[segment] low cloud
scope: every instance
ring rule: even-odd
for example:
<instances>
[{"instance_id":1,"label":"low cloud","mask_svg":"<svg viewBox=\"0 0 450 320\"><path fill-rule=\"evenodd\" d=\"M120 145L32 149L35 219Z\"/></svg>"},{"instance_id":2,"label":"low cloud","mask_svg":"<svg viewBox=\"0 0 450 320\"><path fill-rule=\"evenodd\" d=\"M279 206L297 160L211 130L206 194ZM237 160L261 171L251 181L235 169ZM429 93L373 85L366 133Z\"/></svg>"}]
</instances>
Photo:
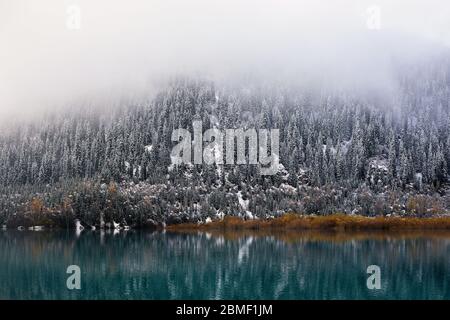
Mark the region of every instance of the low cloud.
<instances>
[{"instance_id":1,"label":"low cloud","mask_svg":"<svg viewBox=\"0 0 450 320\"><path fill-rule=\"evenodd\" d=\"M23 114L30 116L47 109L62 108L87 101L99 104L113 104L122 98L137 97L151 93L161 81L176 74L201 75L228 82L247 74L254 74L263 79L274 79L358 89L391 90L395 87L392 65L394 59L415 61L450 45L450 6L447 0L417 1L368 1L346 0L335 1L259 0L150 0L100 0L96 1L82 0L63 1L59 0L0 0L0 116Z\"/></svg>"}]
</instances>

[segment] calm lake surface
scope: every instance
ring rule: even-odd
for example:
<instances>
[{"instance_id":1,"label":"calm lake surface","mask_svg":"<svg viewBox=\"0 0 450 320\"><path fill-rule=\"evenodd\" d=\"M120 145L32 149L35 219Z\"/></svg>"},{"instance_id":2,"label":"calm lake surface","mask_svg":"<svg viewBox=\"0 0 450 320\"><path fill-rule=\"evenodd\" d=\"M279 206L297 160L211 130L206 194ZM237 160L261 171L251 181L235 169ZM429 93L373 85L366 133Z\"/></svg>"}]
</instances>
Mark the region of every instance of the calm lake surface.
<instances>
[{"instance_id":1,"label":"calm lake surface","mask_svg":"<svg viewBox=\"0 0 450 320\"><path fill-rule=\"evenodd\" d=\"M176 233L127 231L118 233L85 232L77 236L74 231L55 232L51 231L0 231L0 299L381 299L450 299L450 233L406 233L398 234L374 233L342 234L314 232L271 234L245 233ZM81 270L81 290L69 290L65 283L69 276L66 272L68 265L78 265ZM381 272L381 290L369 290L366 285L368 265L379 265Z\"/></svg>"}]
</instances>

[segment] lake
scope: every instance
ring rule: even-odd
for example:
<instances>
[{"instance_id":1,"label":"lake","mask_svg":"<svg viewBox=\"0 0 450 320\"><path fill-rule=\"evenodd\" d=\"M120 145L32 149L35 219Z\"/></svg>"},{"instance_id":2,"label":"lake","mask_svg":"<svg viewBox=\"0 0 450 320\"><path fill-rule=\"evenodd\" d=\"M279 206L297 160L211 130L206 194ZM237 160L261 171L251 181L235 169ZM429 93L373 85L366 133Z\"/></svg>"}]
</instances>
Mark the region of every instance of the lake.
<instances>
[{"instance_id":1,"label":"lake","mask_svg":"<svg viewBox=\"0 0 450 320\"><path fill-rule=\"evenodd\" d=\"M24 231L9 230L0 232L0 299L385 299L450 299L450 236L449 232L355 233L304 232L277 233L239 232L197 232L179 233L136 231L118 232L83 231L79 236L73 231ZM65 283L69 276L66 272L69 265L78 265L81 272L81 290L69 290ZM370 289L366 286L369 275L366 268L371 265L379 266L380 289Z\"/></svg>"}]
</instances>

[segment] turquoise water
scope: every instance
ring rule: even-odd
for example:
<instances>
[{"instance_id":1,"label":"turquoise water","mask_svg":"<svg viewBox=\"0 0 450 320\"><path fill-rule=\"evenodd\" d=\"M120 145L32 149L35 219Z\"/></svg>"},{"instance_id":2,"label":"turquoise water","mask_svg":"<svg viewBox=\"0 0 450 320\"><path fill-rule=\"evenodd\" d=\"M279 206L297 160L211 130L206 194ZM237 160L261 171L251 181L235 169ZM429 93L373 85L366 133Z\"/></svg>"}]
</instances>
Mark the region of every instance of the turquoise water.
<instances>
[{"instance_id":1,"label":"turquoise water","mask_svg":"<svg viewBox=\"0 0 450 320\"><path fill-rule=\"evenodd\" d=\"M78 236L73 232L0 231L0 299L381 299L450 299L450 239L449 235L423 234L359 234L351 235L316 233L276 234L250 234L240 233L215 234L205 233L179 234L159 232L122 232L118 234L94 232L84 232ZM78 265L81 270L81 290L69 290L66 285L67 276L66 270L69 265ZM368 276L366 268L370 265L378 265L380 269L381 290L369 290L366 285Z\"/></svg>"}]
</instances>

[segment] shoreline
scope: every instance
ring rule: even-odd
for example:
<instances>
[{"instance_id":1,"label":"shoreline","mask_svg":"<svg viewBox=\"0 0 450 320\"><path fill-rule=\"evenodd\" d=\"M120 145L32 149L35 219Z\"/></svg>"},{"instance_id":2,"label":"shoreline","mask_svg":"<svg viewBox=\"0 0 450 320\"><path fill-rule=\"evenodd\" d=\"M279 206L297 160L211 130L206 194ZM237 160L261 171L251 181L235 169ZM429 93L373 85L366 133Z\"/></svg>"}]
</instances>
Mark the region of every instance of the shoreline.
<instances>
[{"instance_id":1,"label":"shoreline","mask_svg":"<svg viewBox=\"0 0 450 320\"><path fill-rule=\"evenodd\" d=\"M445 215L439 216L420 217L414 216L409 217L391 216L377 216L371 217L359 215L333 214L324 216L312 215L306 215L291 213L287 213L283 215L275 218L257 219L246 219L235 216L226 216L222 219L212 220L205 222L183 222L167 224L161 222L157 223L155 222L150 225L142 225L126 227L120 225L120 228L100 228L96 225L92 226L88 225L84 225L80 231L84 230L88 231L103 230L155 230L179 232L180 231L255 231L278 232L315 231L349 232L356 231L395 231L399 230L428 231L433 230L450 231L450 216ZM77 229L76 225L70 223L65 226L29 223L25 224L15 224L9 225L0 225L0 230L36 231L53 230L64 230Z\"/></svg>"},{"instance_id":2,"label":"shoreline","mask_svg":"<svg viewBox=\"0 0 450 320\"><path fill-rule=\"evenodd\" d=\"M285 214L283 216L271 219L265 219L245 220L241 218L228 216L221 220L217 220L207 223L198 224L192 223L185 223L169 225L165 229L169 231L205 231L220 230L224 231L243 230L284 231L318 230L341 231L366 231L415 230L450 230L450 216L432 217L365 217L367 216L337 214L326 216L308 216L296 214Z\"/></svg>"}]
</instances>

